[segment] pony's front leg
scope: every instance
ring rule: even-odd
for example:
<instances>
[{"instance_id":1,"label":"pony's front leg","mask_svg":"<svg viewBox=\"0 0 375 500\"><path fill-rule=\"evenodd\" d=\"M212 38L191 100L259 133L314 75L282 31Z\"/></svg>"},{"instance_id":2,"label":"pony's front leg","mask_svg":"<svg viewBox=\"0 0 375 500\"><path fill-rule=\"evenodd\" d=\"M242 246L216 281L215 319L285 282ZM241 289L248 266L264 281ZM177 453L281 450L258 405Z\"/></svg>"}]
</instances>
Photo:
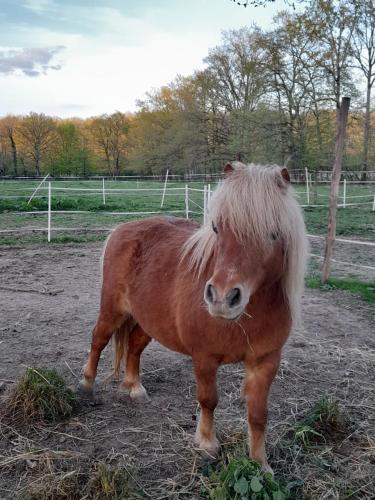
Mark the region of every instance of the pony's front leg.
<instances>
[{"instance_id":1,"label":"pony's front leg","mask_svg":"<svg viewBox=\"0 0 375 500\"><path fill-rule=\"evenodd\" d=\"M268 463L265 448L265 431L267 420L267 400L270 387L277 372L280 360L281 351L274 351L254 363L246 364L245 395L247 401L248 411L249 445L250 457L262 465L263 469L268 472L273 472Z\"/></svg>"},{"instance_id":2,"label":"pony's front leg","mask_svg":"<svg viewBox=\"0 0 375 500\"><path fill-rule=\"evenodd\" d=\"M214 421L214 413L218 400L216 381L217 370L219 365L217 359L206 358L193 358L193 363L197 385L197 398L200 404L200 414L195 436L195 441L197 445L211 456L215 455L219 448L219 443L216 436Z\"/></svg>"}]
</instances>

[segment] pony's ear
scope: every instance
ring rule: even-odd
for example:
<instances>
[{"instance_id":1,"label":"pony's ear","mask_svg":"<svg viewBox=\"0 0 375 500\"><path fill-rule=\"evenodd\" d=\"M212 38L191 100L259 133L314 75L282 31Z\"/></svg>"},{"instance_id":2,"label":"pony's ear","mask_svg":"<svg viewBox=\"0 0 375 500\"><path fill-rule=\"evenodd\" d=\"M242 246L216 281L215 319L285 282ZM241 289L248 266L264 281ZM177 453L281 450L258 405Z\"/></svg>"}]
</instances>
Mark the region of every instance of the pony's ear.
<instances>
[{"instance_id":1,"label":"pony's ear","mask_svg":"<svg viewBox=\"0 0 375 500\"><path fill-rule=\"evenodd\" d=\"M234 170L234 169L233 165L229 162L225 164L224 168L224 172L225 176L227 176L231 174Z\"/></svg>"},{"instance_id":2,"label":"pony's ear","mask_svg":"<svg viewBox=\"0 0 375 500\"><path fill-rule=\"evenodd\" d=\"M281 170L281 175L285 182L290 183L290 176L288 171L286 167L283 167Z\"/></svg>"}]
</instances>

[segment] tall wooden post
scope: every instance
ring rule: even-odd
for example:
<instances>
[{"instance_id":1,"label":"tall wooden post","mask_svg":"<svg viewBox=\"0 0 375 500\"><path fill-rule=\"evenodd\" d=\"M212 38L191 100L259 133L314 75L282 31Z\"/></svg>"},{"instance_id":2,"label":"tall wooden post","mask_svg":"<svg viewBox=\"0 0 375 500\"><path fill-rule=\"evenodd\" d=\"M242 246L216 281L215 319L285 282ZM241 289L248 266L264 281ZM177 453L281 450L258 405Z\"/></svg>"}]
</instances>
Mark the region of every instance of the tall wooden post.
<instances>
[{"instance_id":1,"label":"tall wooden post","mask_svg":"<svg viewBox=\"0 0 375 500\"><path fill-rule=\"evenodd\" d=\"M328 230L326 238L324 260L322 270L321 282L324 284L327 280L330 273L332 253L336 232L336 221L337 201L341 172L342 163L345 141L345 135L350 103L350 97L343 97L341 104L335 150L335 158L332 170L332 174L330 190L329 203Z\"/></svg>"}]
</instances>

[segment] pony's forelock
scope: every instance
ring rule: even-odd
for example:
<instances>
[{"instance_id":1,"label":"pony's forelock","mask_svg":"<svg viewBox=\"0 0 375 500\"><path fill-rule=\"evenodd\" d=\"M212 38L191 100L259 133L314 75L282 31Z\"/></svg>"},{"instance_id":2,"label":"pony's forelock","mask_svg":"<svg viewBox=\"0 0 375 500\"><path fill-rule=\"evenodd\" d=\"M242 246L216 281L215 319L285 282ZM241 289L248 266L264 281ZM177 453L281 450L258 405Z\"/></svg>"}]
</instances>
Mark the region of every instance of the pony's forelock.
<instances>
[{"instance_id":1,"label":"pony's forelock","mask_svg":"<svg viewBox=\"0 0 375 500\"><path fill-rule=\"evenodd\" d=\"M288 302L293 322L298 323L300 315L300 299L303 291L307 249L307 242L303 217L292 188L281 175L281 168L277 166L246 165L234 161L232 171L224 180L220 182L208 205L208 221L195 232L187 241L183 250L184 257L189 259L189 267L197 271L199 276L204 270L213 254L216 236L212 228L212 222L219 224L231 230L242 244L246 245L247 241L257 241L260 246L269 245L272 233L283 240L285 255L285 266L283 278L283 289Z\"/></svg>"}]
</instances>

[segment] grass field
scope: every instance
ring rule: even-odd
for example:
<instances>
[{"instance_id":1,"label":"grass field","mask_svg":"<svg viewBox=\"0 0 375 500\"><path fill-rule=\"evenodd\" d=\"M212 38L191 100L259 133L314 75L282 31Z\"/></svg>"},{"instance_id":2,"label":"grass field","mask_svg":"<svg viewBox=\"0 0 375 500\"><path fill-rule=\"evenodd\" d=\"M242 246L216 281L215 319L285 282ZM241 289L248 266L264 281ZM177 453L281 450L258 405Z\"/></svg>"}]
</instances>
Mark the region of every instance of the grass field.
<instances>
[{"instance_id":1,"label":"grass field","mask_svg":"<svg viewBox=\"0 0 375 500\"><path fill-rule=\"evenodd\" d=\"M185 217L185 183L169 182L162 210L161 205L163 183L150 181L105 181L105 205L103 201L102 181L88 180L86 181L56 181L52 183L52 210L61 212L52 214L52 228L65 228L64 235L75 235L74 231L68 232L66 228L79 228L87 232L109 228L119 223L148 215L147 212L160 212ZM0 219L1 241L3 245L14 240L5 230L45 229L47 225L47 214L43 213L48 209L47 196L47 188L43 187L28 205L28 200L38 184L36 180L28 181L0 181ZM360 205L338 209L337 224L337 234L359 236L371 239L375 233L375 214L372 210L372 202L375 190L375 185L354 185L347 183L347 203L364 203ZM308 232L316 234L324 234L327 226L328 211L327 207L329 188L328 184L319 185L316 195L313 186L309 203L326 206L307 206L306 188L304 184L295 186L299 201L304 207L304 214ZM202 221L203 192L194 190L203 190L203 182L190 182L189 187L189 216ZM99 190L101 191L65 191L66 188ZM110 192L109 189L129 189L129 191ZM121 212L146 212L144 214L121 214ZM63 213L66 211L81 211L90 213ZM26 212L41 212L27 215ZM26 240L22 237L25 242L30 240L29 235ZM341 186L339 195L343 194ZM38 236L36 240L44 240Z\"/></svg>"}]
</instances>

